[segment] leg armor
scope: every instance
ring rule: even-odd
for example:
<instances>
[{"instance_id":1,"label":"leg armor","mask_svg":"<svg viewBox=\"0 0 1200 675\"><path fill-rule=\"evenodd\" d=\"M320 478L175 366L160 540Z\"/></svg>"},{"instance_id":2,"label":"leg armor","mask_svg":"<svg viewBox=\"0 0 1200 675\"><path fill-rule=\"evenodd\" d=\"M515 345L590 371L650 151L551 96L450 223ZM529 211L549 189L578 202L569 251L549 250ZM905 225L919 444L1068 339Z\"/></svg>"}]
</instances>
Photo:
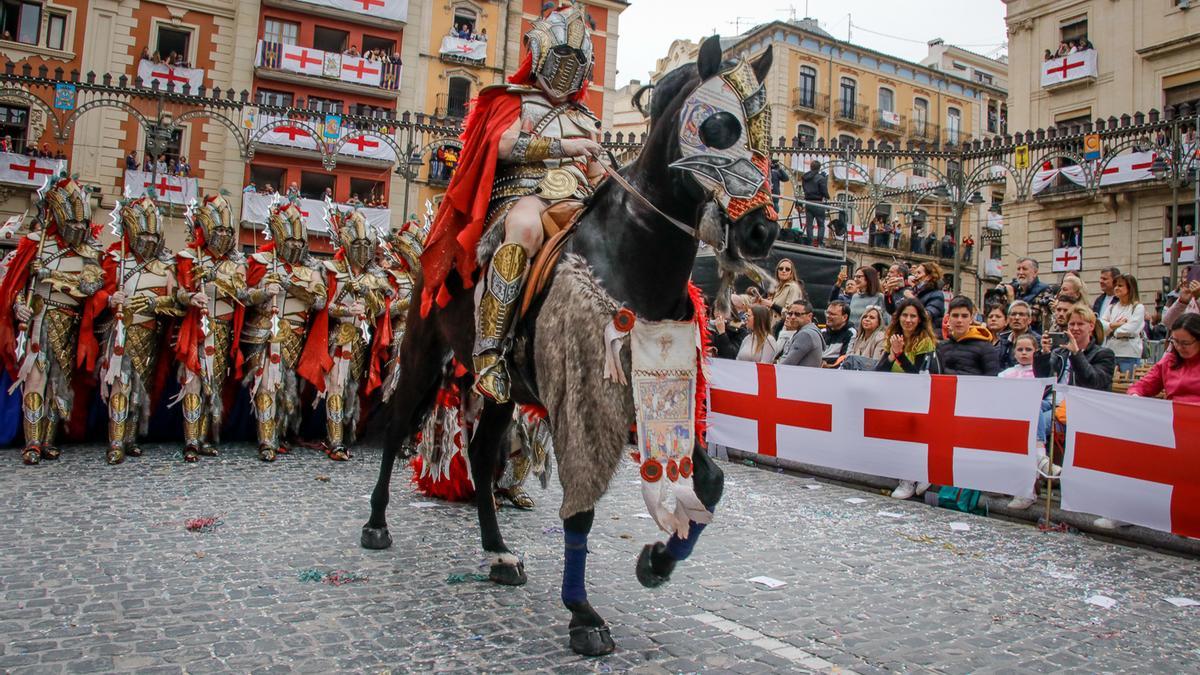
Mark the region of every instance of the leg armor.
<instances>
[{"instance_id":1,"label":"leg armor","mask_svg":"<svg viewBox=\"0 0 1200 675\"><path fill-rule=\"evenodd\" d=\"M487 274L482 297L477 310L477 340L473 359L477 378L475 388L478 393L497 402L508 402L510 395L511 382L505 358L517 302L520 298L528 265L528 257L523 247L516 243L508 243L499 247L493 256Z\"/></svg>"},{"instance_id":2,"label":"leg armor","mask_svg":"<svg viewBox=\"0 0 1200 675\"><path fill-rule=\"evenodd\" d=\"M196 392L189 392L184 395L182 402L182 412L184 423L184 438L185 442L184 457L185 462L197 462L198 451L203 441L204 433L202 421L205 417L201 394Z\"/></svg>"},{"instance_id":3,"label":"leg armor","mask_svg":"<svg viewBox=\"0 0 1200 675\"><path fill-rule=\"evenodd\" d=\"M45 415L43 394L36 392L30 392L25 394L22 401L22 414L23 430L25 435L26 447L22 455L22 459L25 464L30 465L39 463L41 458L41 447L43 440Z\"/></svg>"},{"instance_id":4,"label":"leg armor","mask_svg":"<svg viewBox=\"0 0 1200 675\"><path fill-rule=\"evenodd\" d=\"M255 397L254 406L258 429L260 458L266 461L273 461L278 447L276 420L276 398L273 392L260 391Z\"/></svg>"},{"instance_id":5,"label":"leg armor","mask_svg":"<svg viewBox=\"0 0 1200 675\"><path fill-rule=\"evenodd\" d=\"M328 446L329 458L337 461L343 461L349 458L344 445L345 398L341 392L328 394L326 401Z\"/></svg>"},{"instance_id":6,"label":"leg armor","mask_svg":"<svg viewBox=\"0 0 1200 675\"><path fill-rule=\"evenodd\" d=\"M47 412L43 420L41 437L42 445L41 450L42 458L48 460L53 460L58 459L61 453L55 445L55 439L60 418L59 413L52 402L47 408Z\"/></svg>"},{"instance_id":7,"label":"leg armor","mask_svg":"<svg viewBox=\"0 0 1200 675\"><path fill-rule=\"evenodd\" d=\"M109 464L117 464L122 462L125 456L124 449L128 435L129 419L129 398L123 386L112 393L109 400L109 448L107 456Z\"/></svg>"}]
</instances>

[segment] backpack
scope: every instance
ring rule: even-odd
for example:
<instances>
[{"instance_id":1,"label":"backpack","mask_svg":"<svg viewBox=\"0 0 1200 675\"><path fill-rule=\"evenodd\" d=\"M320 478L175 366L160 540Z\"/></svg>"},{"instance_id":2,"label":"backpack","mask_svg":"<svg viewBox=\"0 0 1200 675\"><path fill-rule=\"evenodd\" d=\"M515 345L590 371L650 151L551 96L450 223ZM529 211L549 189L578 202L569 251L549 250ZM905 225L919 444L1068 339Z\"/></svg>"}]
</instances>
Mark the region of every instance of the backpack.
<instances>
[{"instance_id":1,"label":"backpack","mask_svg":"<svg viewBox=\"0 0 1200 675\"><path fill-rule=\"evenodd\" d=\"M987 504L981 501L982 493L978 490L958 488L951 486L943 486L939 488L937 504L940 507L972 514L987 516Z\"/></svg>"}]
</instances>

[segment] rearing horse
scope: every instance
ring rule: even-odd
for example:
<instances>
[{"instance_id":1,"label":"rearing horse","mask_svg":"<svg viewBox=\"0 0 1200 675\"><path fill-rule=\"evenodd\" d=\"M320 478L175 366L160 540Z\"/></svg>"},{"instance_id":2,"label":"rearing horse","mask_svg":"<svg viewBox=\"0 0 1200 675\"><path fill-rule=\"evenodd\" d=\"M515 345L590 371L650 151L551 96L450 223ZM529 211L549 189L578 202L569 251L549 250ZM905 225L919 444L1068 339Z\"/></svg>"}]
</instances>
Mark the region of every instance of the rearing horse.
<instances>
[{"instance_id":1,"label":"rearing horse","mask_svg":"<svg viewBox=\"0 0 1200 675\"><path fill-rule=\"evenodd\" d=\"M499 584L520 585L527 581L521 561L506 547L497 524L492 482L506 455L500 451L513 417L514 403L541 403L548 409L563 496L565 552L562 600L571 613L570 646L579 654L594 656L610 653L615 647L603 618L588 603L584 582L587 539L594 517L593 509L618 467L634 417L631 390L585 370L582 362L605 352L604 327L612 318L589 306L588 295L575 289L582 268L611 301L633 312L639 321L688 321L694 311L687 287L701 238L711 243L730 264L766 255L779 232L769 198L766 149L769 118L762 85L772 61L770 48L752 64L723 61L718 37L703 42L697 63L674 70L655 87L651 103L649 135L639 159L620 171L626 186L610 179L601 184L578 222L546 292L519 321L515 334L513 403L484 405L468 449L483 547L493 557L489 578ZM362 529L361 546L379 550L392 545L385 518L394 459L430 412L450 355L463 365L473 362L474 295L453 272L446 283L452 300L422 318L418 303L413 303L401 350L401 379L388 411L391 424L371 502L371 517ZM704 526L692 521L685 537L673 533L667 541L645 546L636 563L636 576L645 587L666 583L676 563L689 556ZM698 446L692 450L694 495L711 512L723 491L723 473ZM615 403L613 409L581 408L592 397ZM460 377L460 392L471 390L471 374ZM574 311L584 319L563 319Z\"/></svg>"}]
</instances>

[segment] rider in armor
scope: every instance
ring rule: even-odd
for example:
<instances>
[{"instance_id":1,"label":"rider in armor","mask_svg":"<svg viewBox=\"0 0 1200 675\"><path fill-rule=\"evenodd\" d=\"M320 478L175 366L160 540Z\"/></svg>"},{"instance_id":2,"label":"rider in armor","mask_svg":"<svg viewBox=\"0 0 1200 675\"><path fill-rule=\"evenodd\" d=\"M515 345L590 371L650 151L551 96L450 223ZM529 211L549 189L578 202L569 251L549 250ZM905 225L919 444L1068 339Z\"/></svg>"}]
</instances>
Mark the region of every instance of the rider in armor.
<instances>
[{"instance_id":1,"label":"rider in armor","mask_svg":"<svg viewBox=\"0 0 1200 675\"><path fill-rule=\"evenodd\" d=\"M22 462L30 465L60 457L54 442L59 421L69 418L74 400L71 377L77 364L90 371L99 350L92 328L95 309L89 300L103 285L103 271L100 265L100 250L91 231L89 199L84 187L71 178L59 178L46 187L38 203L38 228L21 239L0 289L0 350L13 381L22 385L22 418L25 440Z\"/></svg>"},{"instance_id":2,"label":"rider in armor","mask_svg":"<svg viewBox=\"0 0 1200 675\"><path fill-rule=\"evenodd\" d=\"M595 64L588 18L580 5L559 9L536 23L525 36L527 50L519 70L509 79L510 84L483 89L466 124L461 164L451 182L422 261L426 279L422 299L422 314L427 314L433 302L443 306L450 300L444 281L452 268L457 270L467 288L475 283L478 267L486 267L477 306L477 333L473 357L477 392L497 402L509 401L511 385L506 360L512 326L530 262L544 242L543 214L551 205L566 200L585 200L604 171L597 161L604 149L597 143L598 120L582 102ZM474 206L486 200L487 210Z\"/></svg>"}]
</instances>

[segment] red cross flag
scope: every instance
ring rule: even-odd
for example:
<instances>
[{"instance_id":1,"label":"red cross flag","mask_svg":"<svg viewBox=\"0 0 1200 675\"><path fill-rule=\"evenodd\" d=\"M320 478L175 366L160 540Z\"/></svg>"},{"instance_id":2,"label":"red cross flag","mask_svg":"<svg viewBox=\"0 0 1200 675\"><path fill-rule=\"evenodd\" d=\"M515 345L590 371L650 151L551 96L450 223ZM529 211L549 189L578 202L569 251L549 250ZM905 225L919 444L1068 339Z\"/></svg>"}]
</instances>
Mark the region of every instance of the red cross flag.
<instances>
[{"instance_id":1,"label":"red cross flag","mask_svg":"<svg viewBox=\"0 0 1200 675\"><path fill-rule=\"evenodd\" d=\"M1114 156L1101 173L1100 182L1101 186L1152 179L1153 175L1150 170L1156 154L1152 152L1135 152Z\"/></svg>"},{"instance_id":2,"label":"red cross flag","mask_svg":"<svg viewBox=\"0 0 1200 675\"><path fill-rule=\"evenodd\" d=\"M1197 236L1186 236L1188 237L1166 238L1163 239L1163 264L1170 264L1173 255L1172 248L1177 250L1177 261L1181 263L1194 263L1196 259Z\"/></svg>"},{"instance_id":3,"label":"red cross flag","mask_svg":"<svg viewBox=\"0 0 1200 675\"><path fill-rule=\"evenodd\" d=\"M1086 50L1051 59L1042 63L1041 84L1044 87L1089 77L1097 77L1097 54L1095 50Z\"/></svg>"},{"instance_id":4,"label":"red cross flag","mask_svg":"<svg viewBox=\"0 0 1200 675\"><path fill-rule=\"evenodd\" d=\"M66 162L61 160L47 159L34 159L26 156L13 153L0 153L0 182L5 183L35 186L41 187L50 177L59 175L66 167Z\"/></svg>"},{"instance_id":5,"label":"red cross flag","mask_svg":"<svg viewBox=\"0 0 1200 675\"><path fill-rule=\"evenodd\" d=\"M182 177L159 174L156 179L152 172L128 170L125 173L125 187L123 193L140 197L148 193L153 188L155 199L161 203L167 203L181 205L187 204L198 198L198 184L195 178Z\"/></svg>"},{"instance_id":6,"label":"red cross flag","mask_svg":"<svg viewBox=\"0 0 1200 675\"><path fill-rule=\"evenodd\" d=\"M1044 381L972 377L935 376L828 370L714 360L711 365L709 442L796 462L883 476L1015 494L1028 493L1035 479L1034 439Z\"/></svg>"},{"instance_id":7,"label":"red cross flag","mask_svg":"<svg viewBox=\"0 0 1200 675\"><path fill-rule=\"evenodd\" d=\"M363 84L373 86L379 86L381 81L382 64L357 57L343 55L340 66L341 70L340 75L341 80L357 84Z\"/></svg>"},{"instance_id":8,"label":"red cross flag","mask_svg":"<svg viewBox=\"0 0 1200 675\"><path fill-rule=\"evenodd\" d=\"M1081 270L1082 262L1082 249L1079 247L1054 248L1052 262L1052 271L1056 272L1077 271Z\"/></svg>"},{"instance_id":9,"label":"red cross flag","mask_svg":"<svg viewBox=\"0 0 1200 675\"><path fill-rule=\"evenodd\" d=\"M156 64L149 60L140 60L138 66L138 75L142 80L144 86L149 87L167 88L168 84L172 85L175 91L181 91L184 84L190 85L190 91L194 92L203 84L204 70L196 68L188 68L168 66L162 63Z\"/></svg>"},{"instance_id":10,"label":"red cross flag","mask_svg":"<svg viewBox=\"0 0 1200 675\"><path fill-rule=\"evenodd\" d=\"M1066 456L1062 471L1063 508L1107 517L1185 536L1200 538L1200 406L1154 399L1147 399L1070 387L1067 396L1068 426Z\"/></svg>"},{"instance_id":11,"label":"red cross flag","mask_svg":"<svg viewBox=\"0 0 1200 675\"><path fill-rule=\"evenodd\" d=\"M289 71L318 76L323 75L324 52L320 50L285 44L282 48L282 56L280 60L280 68Z\"/></svg>"}]
</instances>

